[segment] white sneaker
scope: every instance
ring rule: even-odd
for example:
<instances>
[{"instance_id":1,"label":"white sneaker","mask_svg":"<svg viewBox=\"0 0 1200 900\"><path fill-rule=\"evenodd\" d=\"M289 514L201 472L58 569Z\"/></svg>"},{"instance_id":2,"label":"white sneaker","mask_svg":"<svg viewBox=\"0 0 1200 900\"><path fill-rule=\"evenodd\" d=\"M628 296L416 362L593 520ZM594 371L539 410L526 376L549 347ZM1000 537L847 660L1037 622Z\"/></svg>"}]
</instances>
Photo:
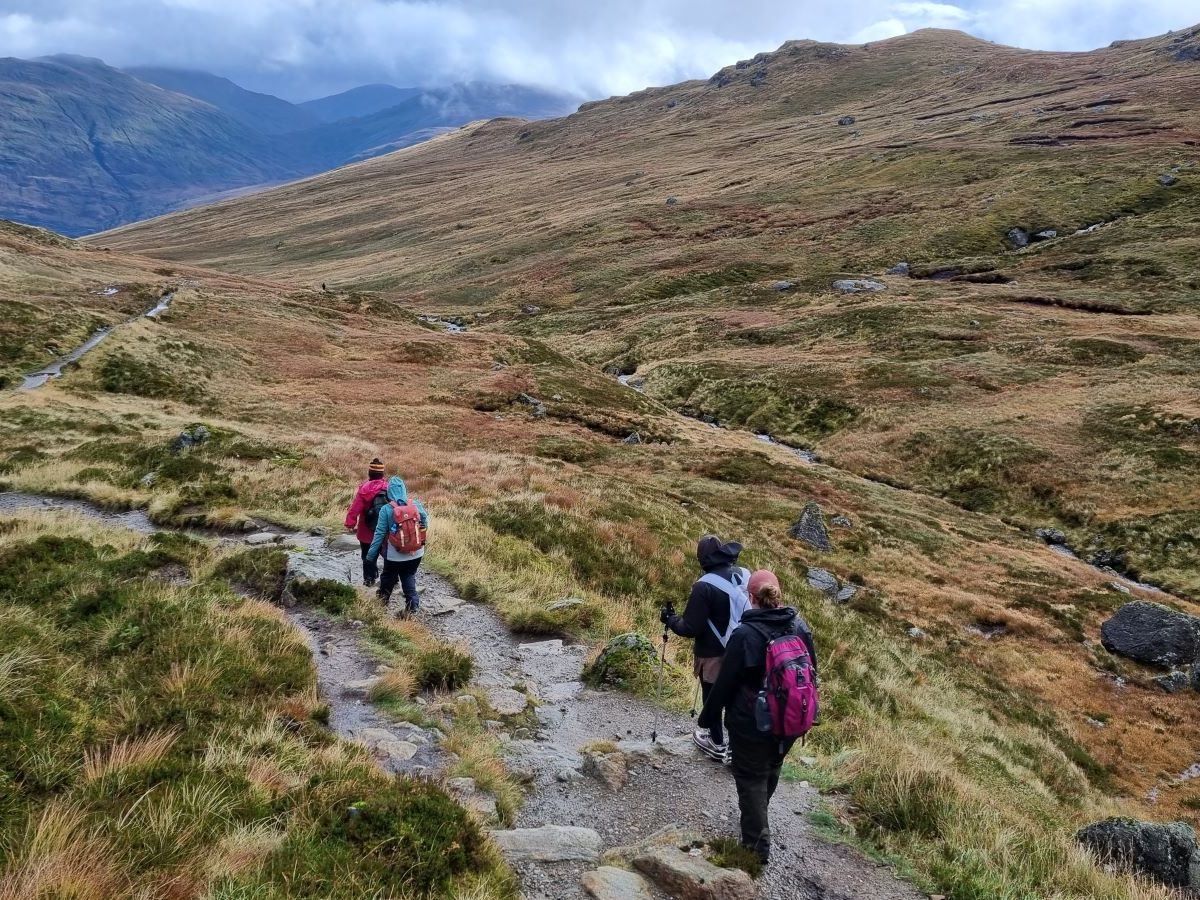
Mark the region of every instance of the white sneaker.
<instances>
[{"instance_id":1,"label":"white sneaker","mask_svg":"<svg viewBox=\"0 0 1200 900\"><path fill-rule=\"evenodd\" d=\"M693 741L701 751L717 761L724 762L728 751L725 744L717 744L712 740L709 729L698 728L693 731Z\"/></svg>"}]
</instances>

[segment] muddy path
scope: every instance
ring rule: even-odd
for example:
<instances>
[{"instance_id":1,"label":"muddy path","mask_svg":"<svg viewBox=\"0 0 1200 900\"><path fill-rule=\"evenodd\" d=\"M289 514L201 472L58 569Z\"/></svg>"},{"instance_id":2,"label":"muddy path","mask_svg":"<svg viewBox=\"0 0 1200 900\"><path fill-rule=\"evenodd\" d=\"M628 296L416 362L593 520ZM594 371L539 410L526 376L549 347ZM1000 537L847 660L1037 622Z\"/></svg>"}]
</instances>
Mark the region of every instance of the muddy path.
<instances>
[{"instance_id":1,"label":"muddy path","mask_svg":"<svg viewBox=\"0 0 1200 900\"><path fill-rule=\"evenodd\" d=\"M736 793L729 769L697 752L690 741L693 720L622 693L588 688L579 681L588 650L584 645L513 635L490 606L464 602L446 579L426 569L417 578L423 602L418 617L439 636L469 649L475 661L474 682L485 692L499 719L508 718L501 735L509 768L529 785L516 827L575 826L597 831L605 849L635 844L666 826L678 826L708 839L738 834ZM421 776L441 774L453 758L440 747L441 731L397 721L369 702L369 684L383 669L363 645L364 624L293 607L286 614L311 648L321 697L330 707L329 727L340 736L364 744L388 771ZM816 836L806 817L819 803L819 793L805 783L782 783L770 807L774 848L772 862L758 884L761 896L770 900L920 900L924 895L850 848L824 842ZM292 574L362 584L358 551L318 535L270 532L289 550ZM512 860L528 900L566 900L587 897L579 879L597 862ZM145 534L161 530L142 511L110 512L84 502L0 492L0 516L24 509L54 515L68 511ZM616 747L625 769L620 784L600 777L587 765L587 751L601 741ZM244 545L245 536L220 535L218 541ZM657 726L660 740L651 745L649 732Z\"/></svg>"}]
</instances>

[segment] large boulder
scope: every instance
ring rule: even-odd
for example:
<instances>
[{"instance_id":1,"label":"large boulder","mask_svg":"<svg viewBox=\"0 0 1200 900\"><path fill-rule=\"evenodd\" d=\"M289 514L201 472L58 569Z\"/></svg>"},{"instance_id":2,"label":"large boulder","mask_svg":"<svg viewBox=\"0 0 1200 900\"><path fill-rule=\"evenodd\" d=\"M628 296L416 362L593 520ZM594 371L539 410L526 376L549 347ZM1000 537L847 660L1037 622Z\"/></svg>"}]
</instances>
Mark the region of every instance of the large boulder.
<instances>
[{"instance_id":1,"label":"large boulder","mask_svg":"<svg viewBox=\"0 0 1200 900\"><path fill-rule=\"evenodd\" d=\"M800 540L821 551L830 551L832 547L825 524L823 512L818 504L814 501L809 501L803 509L798 519L790 529L789 534L794 538Z\"/></svg>"},{"instance_id":2,"label":"large boulder","mask_svg":"<svg viewBox=\"0 0 1200 900\"><path fill-rule=\"evenodd\" d=\"M1191 826L1181 822L1166 824L1139 821L1127 818L1111 818L1082 828L1076 835L1078 841L1092 853L1100 863L1139 873L1170 887L1200 889L1200 855L1195 832Z\"/></svg>"},{"instance_id":3,"label":"large boulder","mask_svg":"<svg viewBox=\"0 0 1200 900\"><path fill-rule=\"evenodd\" d=\"M630 686L653 672L657 659L657 650L647 638L639 633L632 632L616 636L611 639L596 659L583 673L584 679L590 683L617 686Z\"/></svg>"},{"instance_id":4,"label":"large boulder","mask_svg":"<svg viewBox=\"0 0 1200 900\"><path fill-rule=\"evenodd\" d=\"M1144 601L1135 601L1121 607L1114 616L1104 622L1101 628L1101 642L1108 651L1143 663L1167 667L1189 665L1200 659L1200 618L1173 610L1160 604Z\"/></svg>"},{"instance_id":5,"label":"large boulder","mask_svg":"<svg viewBox=\"0 0 1200 900\"><path fill-rule=\"evenodd\" d=\"M719 868L701 856L694 856L672 847L654 849L634 859L632 865L670 895L681 900L754 900L759 896L754 882L745 871Z\"/></svg>"}]
</instances>

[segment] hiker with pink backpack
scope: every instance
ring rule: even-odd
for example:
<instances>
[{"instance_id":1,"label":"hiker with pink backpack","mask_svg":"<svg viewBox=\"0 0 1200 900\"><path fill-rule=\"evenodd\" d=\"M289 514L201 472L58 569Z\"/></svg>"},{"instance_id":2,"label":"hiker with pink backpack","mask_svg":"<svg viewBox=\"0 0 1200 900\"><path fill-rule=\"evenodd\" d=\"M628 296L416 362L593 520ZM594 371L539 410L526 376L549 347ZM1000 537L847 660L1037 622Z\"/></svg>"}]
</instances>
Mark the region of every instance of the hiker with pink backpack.
<instances>
[{"instance_id":1,"label":"hiker with pink backpack","mask_svg":"<svg viewBox=\"0 0 1200 900\"><path fill-rule=\"evenodd\" d=\"M748 590L751 608L745 611L727 643L720 672L699 718L699 725L712 728L724 718L731 755L731 768L739 798L741 843L755 851L764 863L768 862L771 844L767 810L779 780L782 763L796 740L803 737L814 725L819 707L815 649L810 628L793 608L783 606L782 593L778 579L771 571L757 570L750 576Z\"/></svg>"},{"instance_id":2,"label":"hiker with pink backpack","mask_svg":"<svg viewBox=\"0 0 1200 900\"><path fill-rule=\"evenodd\" d=\"M405 600L405 615L411 615L418 610L417 572L423 557L429 518L423 504L415 498L409 498L406 485L400 477L393 476L388 480L387 497L389 503L380 509L373 539L367 554L367 560L373 564L383 553L384 564L379 581L378 595L386 608L398 581L402 587Z\"/></svg>"}]
</instances>

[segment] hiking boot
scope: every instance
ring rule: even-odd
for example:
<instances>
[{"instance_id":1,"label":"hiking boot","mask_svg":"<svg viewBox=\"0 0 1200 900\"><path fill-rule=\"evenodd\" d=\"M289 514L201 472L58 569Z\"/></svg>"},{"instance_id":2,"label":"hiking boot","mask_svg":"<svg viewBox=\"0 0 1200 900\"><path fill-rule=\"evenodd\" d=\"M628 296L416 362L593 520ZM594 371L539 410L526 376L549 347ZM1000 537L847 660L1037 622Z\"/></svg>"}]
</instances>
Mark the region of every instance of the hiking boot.
<instances>
[{"instance_id":1,"label":"hiking boot","mask_svg":"<svg viewBox=\"0 0 1200 900\"><path fill-rule=\"evenodd\" d=\"M712 740L709 729L698 728L693 731L693 741L700 750L710 757L720 762L724 762L728 751L726 744L717 744Z\"/></svg>"}]
</instances>

